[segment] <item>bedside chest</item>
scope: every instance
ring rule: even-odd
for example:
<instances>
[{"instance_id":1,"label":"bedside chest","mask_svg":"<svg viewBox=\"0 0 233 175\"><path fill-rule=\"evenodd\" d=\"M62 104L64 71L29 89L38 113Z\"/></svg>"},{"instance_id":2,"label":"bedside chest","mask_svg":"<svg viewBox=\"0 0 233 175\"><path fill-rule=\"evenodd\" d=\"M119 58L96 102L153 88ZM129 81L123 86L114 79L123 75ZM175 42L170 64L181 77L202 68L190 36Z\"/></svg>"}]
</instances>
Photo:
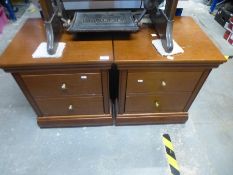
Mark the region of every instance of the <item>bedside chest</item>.
<instances>
[{"instance_id":1,"label":"bedside chest","mask_svg":"<svg viewBox=\"0 0 233 175\"><path fill-rule=\"evenodd\" d=\"M160 56L152 45L152 35L153 29L145 25L139 32L130 34L118 33L86 34L74 36L64 33L61 38L61 42L65 42L66 46L62 58L32 58L32 54L45 38L43 22L39 19L29 19L13 40L0 58L0 67L6 71L11 73L15 79L38 116L37 120L40 127L62 127L75 126L106 125L143 124L166 123L184 123L188 118L188 110L201 88L212 69L217 67L226 60L218 50L192 19L188 17L175 18L174 29L174 38L183 49L185 53L176 55L169 59L165 57ZM116 102L112 105L111 100Z\"/></svg>"},{"instance_id":2,"label":"bedside chest","mask_svg":"<svg viewBox=\"0 0 233 175\"><path fill-rule=\"evenodd\" d=\"M80 38L67 34L63 34L61 41L66 43L62 58L32 58L32 54L41 42L45 41L44 27L42 21L38 19L30 19L25 24L5 51L0 60L1 67L6 71L11 73L36 112L38 116L37 120L40 127L55 127L93 125L112 125L113 121L111 111L111 106L109 90L109 71L113 62L112 43L112 37L104 35L101 39L85 35ZM110 58L101 61L102 56Z\"/></svg>"},{"instance_id":3,"label":"bedside chest","mask_svg":"<svg viewBox=\"0 0 233 175\"><path fill-rule=\"evenodd\" d=\"M157 38L152 37L153 30L147 26L138 32L129 36L116 35L114 38L114 59L119 71L119 90L117 104L116 125L128 124L183 123L188 119L188 110L209 74L211 70L227 60L222 55L214 45L190 17L175 18L174 29L174 38L179 45L184 48L184 53L173 56L169 59L158 54L152 44L152 40Z\"/></svg>"}]
</instances>

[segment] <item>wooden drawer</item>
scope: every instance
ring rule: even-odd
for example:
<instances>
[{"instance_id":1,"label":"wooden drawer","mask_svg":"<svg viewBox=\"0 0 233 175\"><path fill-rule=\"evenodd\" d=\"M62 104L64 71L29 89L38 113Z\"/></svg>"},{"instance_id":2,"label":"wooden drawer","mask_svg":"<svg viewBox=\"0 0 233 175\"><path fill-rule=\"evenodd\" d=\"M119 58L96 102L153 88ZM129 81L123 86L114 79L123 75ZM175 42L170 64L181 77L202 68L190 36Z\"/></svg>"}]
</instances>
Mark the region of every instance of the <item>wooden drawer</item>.
<instances>
[{"instance_id":1,"label":"wooden drawer","mask_svg":"<svg viewBox=\"0 0 233 175\"><path fill-rule=\"evenodd\" d=\"M145 95L131 95L126 97L125 112L126 113L149 113L168 112L182 112L184 109L189 98L191 94L192 93L167 93L165 94Z\"/></svg>"},{"instance_id":2,"label":"wooden drawer","mask_svg":"<svg viewBox=\"0 0 233 175\"><path fill-rule=\"evenodd\" d=\"M31 75L22 75L22 78L31 94L35 97L56 97L70 95L102 95L101 73L75 73L73 74L63 74Z\"/></svg>"},{"instance_id":3,"label":"wooden drawer","mask_svg":"<svg viewBox=\"0 0 233 175\"><path fill-rule=\"evenodd\" d=\"M36 102L39 107L41 111L43 116L47 116L76 115L83 115L100 114L104 114L103 100L103 96L98 96L94 97L80 97L60 98L46 98L36 99Z\"/></svg>"},{"instance_id":4,"label":"wooden drawer","mask_svg":"<svg viewBox=\"0 0 233 175\"><path fill-rule=\"evenodd\" d=\"M127 86L127 93L147 93L168 92L186 92L184 91L191 92L195 87L202 74L202 72L130 72L128 73Z\"/></svg>"}]
</instances>

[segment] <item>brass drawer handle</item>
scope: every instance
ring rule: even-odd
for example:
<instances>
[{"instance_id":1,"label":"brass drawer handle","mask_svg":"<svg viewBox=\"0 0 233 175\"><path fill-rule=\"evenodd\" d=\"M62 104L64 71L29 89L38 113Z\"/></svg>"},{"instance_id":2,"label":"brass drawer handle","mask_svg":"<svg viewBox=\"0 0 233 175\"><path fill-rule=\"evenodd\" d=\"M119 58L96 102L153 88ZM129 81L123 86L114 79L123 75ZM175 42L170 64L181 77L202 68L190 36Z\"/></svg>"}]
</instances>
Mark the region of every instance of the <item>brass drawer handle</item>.
<instances>
[{"instance_id":1,"label":"brass drawer handle","mask_svg":"<svg viewBox=\"0 0 233 175\"><path fill-rule=\"evenodd\" d=\"M159 108L160 105L158 101L155 101L154 104L156 108Z\"/></svg>"},{"instance_id":2,"label":"brass drawer handle","mask_svg":"<svg viewBox=\"0 0 233 175\"><path fill-rule=\"evenodd\" d=\"M167 83L164 81L162 81L161 84L163 87L167 86Z\"/></svg>"},{"instance_id":3,"label":"brass drawer handle","mask_svg":"<svg viewBox=\"0 0 233 175\"><path fill-rule=\"evenodd\" d=\"M71 111L73 110L73 105L69 105L68 110Z\"/></svg>"},{"instance_id":4,"label":"brass drawer handle","mask_svg":"<svg viewBox=\"0 0 233 175\"><path fill-rule=\"evenodd\" d=\"M82 79L80 80L86 80L87 78L87 76L86 75L82 75L80 78Z\"/></svg>"},{"instance_id":5,"label":"brass drawer handle","mask_svg":"<svg viewBox=\"0 0 233 175\"><path fill-rule=\"evenodd\" d=\"M136 81L139 83L143 83L145 81L141 79L140 79Z\"/></svg>"},{"instance_id":6,"label":"brass drawer handle","mask_svg":"<svg viewBox=\"0 0 233 175\"><path fill-rule=\"evenodd\" d=\"M66 90L67 89L67 85L64 83L62 83L61 88L62 90Z\"/></svg>"}]
</instances>

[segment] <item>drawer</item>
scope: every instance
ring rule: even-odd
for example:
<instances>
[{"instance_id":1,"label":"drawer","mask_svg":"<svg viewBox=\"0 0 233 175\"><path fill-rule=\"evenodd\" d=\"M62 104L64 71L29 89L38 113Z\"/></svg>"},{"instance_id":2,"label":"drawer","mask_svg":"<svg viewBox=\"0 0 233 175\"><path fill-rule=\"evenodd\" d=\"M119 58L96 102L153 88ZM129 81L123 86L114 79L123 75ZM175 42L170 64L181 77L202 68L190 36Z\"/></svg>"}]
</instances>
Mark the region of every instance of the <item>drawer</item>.
<instances>
[{"instance_id":1,"label":"drawer","mask_svg":"<svg viewBox=\"0 0 233 175\"><path fill-rule=\"evenodd\" d=\"M167 112L182 112L184 109L191 94L192 93L166 93L166 94L146 95L131 95L126 97L125 112L128 113L148 113Z\"/></svg>"},{"instance_id":2,"label":"drawer","mask_svg":"<svg viewBox=\"0 0 233 175\"><path fill-rule=\"evenodd\" d=\"M36 102L39 107L41 111L43 116L47 116L76 115L81 115L100 114L104 114L103 99L102 95L97 97L81 97L61 98L46 98L36 99Z\"/></svg>"},{"instance_id":3,"label":"drawer","mask_svg":"<svg viewBox=\"0 0 233 175\"><path fill-rule=\"evenodd\" d=\"M22 78L31 94L35 97L56 97L70 95L102 95L101 74L102 73L77 73L73 74L60 74L38 75L22 75Z\"/></svg>"},{"instance_id":4,"label":"drawer","mask_svg":"<svg viewBox=\"0 0 233 175\"><path fill-rule=\"evenodd\" d=\"M192 92L195 87L202 74L202 72L130 72L128 73L127 86L127 93L146 93L167 92L185 92L183 91Z\"/></svg>"}]
</instances>

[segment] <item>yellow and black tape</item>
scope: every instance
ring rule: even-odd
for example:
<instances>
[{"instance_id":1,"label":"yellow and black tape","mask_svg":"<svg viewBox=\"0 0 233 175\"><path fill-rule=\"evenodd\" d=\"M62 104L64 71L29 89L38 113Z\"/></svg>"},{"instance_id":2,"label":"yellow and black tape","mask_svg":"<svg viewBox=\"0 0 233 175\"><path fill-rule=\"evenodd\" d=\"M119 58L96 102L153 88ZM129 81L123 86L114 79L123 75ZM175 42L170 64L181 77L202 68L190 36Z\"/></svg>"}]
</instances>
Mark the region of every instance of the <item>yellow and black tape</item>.
<instances>
[{"instance_id":1,"label":"yellow and black tape","mask_svg":"<svg viewBox=\"0 0 233 175\"><path fill-rule=\"evenodd\" d=\"M178 164L176 158L173 145L171 141L171 139L169 135L168 134L164 134L163 137L163 141L166 151L166 157L170 167L171 173L173 175L180 175L180 169Z\"/></svg>"},{"instance_id":2,"label":"yellow and black tape","mask_svg":"<svg viewBox=\"0 0 233 175\"><path fill-rule=\"evenodd\" d=\"M227 56L225 55L226 60L231 59L233 58L233 56Z\"/></svg>"}]
</instances>

